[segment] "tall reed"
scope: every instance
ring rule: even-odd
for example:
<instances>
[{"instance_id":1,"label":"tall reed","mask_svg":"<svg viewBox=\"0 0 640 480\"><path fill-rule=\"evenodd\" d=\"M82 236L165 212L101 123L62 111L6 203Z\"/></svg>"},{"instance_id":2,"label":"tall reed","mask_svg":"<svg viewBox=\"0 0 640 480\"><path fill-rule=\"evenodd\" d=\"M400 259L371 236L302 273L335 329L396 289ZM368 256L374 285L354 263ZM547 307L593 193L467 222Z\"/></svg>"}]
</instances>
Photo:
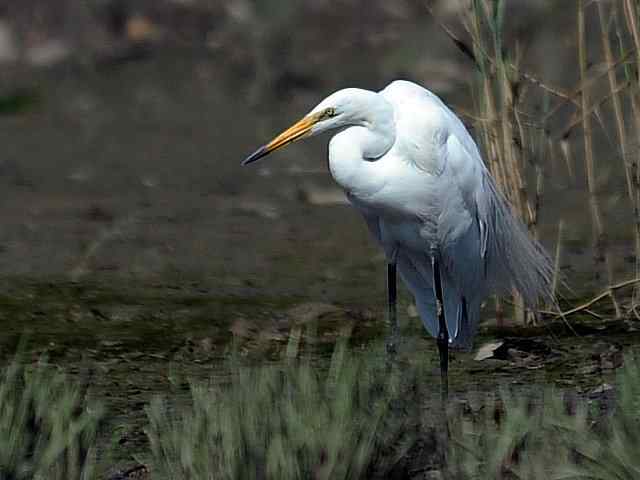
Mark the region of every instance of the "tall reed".
<instances>
[{"instance_id":1,"label":"tall reed","mask_svg":"<svg viewBox=\"0 0 640 480\"><path fill-rule=\"evenodd\" d=\"M589 201L593 227L594 256L596 271L599 267L599 264L604 262L606 270L608 284L612 285L614 281L613 264L603 221L597 190L593 142L594 134L591 119L591 102L590 87L592 83L587 72L587 51L585 27L585 5L584 0L579 0L577 16L578 28L578 49L581 98L581 115L583 131L583 139ZM611 297L615 309L616 317L621 317L621 310L612 292Z\"/></svg>"},{"instance_id":2,"label":"tall reed","mask_svg":"<svg viewBox=\"0 0 640 480\"><path fill-rule=\"evenodd\" d=\"M625 79L629 86L627 98L632 113L636 146L635 150L629 149L623 152L625 164L630 171L631 181L635 188L631 202L634 213L634 232L636 249L635 270L635 277L640 279L640 5L630 0L623 0L623 14L627 31L627 35L632 41L630 42L635 50L635 62L625 64L624 73ZM623 36L620 25L616 22L616 33L619 40L620 54L623 58L628 56L622 40ZM634 291L634 305L640 302L640 285L637 285Z\"/></svg>"},{"instance_id":3,"label":"tall reed","mask_svg":"<svg viewBox=\"0 0 640 480\"><path fill-rule=\"evenodd\" d=\"M540 208L543 198L543 165L538 161L547 145L543 132L537 136L533 135L529 125L525 126L519 108L524 99L522 79L516 62L512 63L503 40L503 29L506 4L505 0L473 0L469 14L465 21L465 27L472 40L473 55L477 66L479 87L476 101L480 119L479 130L489 167L503 193L510 201L516 214L520 216L533 235L537 235ZM522 297L514 291L515 319L517 324L534 323L535 316L526 314ZM536 183L533 193L527 181L527 168L535 169Z\"/></svg>"},{"instance_id":4,"label":"tall reed","mask_svg":"<svg viewBox=\"0 0 640 480\"><path fill-rule=\"evenodd\" d=\"M614 256L609 244L610 231L614 226L603 207L598 182L612 163L598 157L595 146L600 137L616 138L621 162L619 168L625 179L626 195L632 210L635 260L634 278L640 278L640 75L640 4L633 0L618 0L611 2L594 2L578 1L576 11L576 49L578 85L569 92L549 84L521 68L518 40L504 41L506 0L470 0L470 7L463 15L462 22L471 40L469 47L445 26L445 31L462 51L474 61L478 72L475 93L476 114L475 119L478 135L484 148L486 161L499 186L534 236L539 236L540 214L544 196L544 164L559 152L565 160L572 182L577 180L575 173L583 160L586 177L586 189L593 233L592 242L595 273L601 270L606 274L594 277L606 283L608 287L615 285L614 270ZM599 15L602 52L587 44L587 27L593 15ZM515 296L516 324L529 323L535 317L524 315L521 299ZM566 126L555 132L558 112L572 110L574 114ZM617 318L625 312L610 287L609 293ZM640 285L636 285L633 305L640 301ZM611 111L613 122L607 122L602 115ZM590 65L605 66L604 72ZM556 266L560 269L561 259L556 258ZM575 149L575 144L581 144L582 149ZM574 154L581 151L582 158Z\"/></svg>"}]
</instances>

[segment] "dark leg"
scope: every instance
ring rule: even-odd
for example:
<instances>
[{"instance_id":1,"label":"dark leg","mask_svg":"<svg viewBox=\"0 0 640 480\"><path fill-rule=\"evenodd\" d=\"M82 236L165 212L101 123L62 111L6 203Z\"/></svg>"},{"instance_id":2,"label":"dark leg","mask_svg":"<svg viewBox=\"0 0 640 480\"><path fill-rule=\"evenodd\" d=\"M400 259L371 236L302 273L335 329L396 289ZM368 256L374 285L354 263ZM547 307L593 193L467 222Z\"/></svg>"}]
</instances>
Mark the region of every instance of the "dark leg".
<instances>
[{"instance_id":1,"label":"dark leg","mask_svg":"<svg viewBox=\"0 0 640 480\"><path fill-rule=\"evenodd\" d=\"M434 255L432 258L432 264L435 294L437 302L437 312L439 329L437 339L437 344L439 352L441 376L441 397L444 409L446 408L448 397L448 353L449 337L445 319L441 281L438 261L437 261Z\"/></svg>"},{"instance_id":2,"label":"dark leg","mask_svg":"<svg viewBox=\"0 0 640 480\"><path fill-rule=\"evenodd\" d=\"M388 300L388 320L390 327L390 334L386 344L388 353L396 353L396 345L398 337L398 332L397 311L396 306L397 292L396 281L397 277L396 272L396 263L387 263L387 278Z\"/></svg>"}]
</instances>

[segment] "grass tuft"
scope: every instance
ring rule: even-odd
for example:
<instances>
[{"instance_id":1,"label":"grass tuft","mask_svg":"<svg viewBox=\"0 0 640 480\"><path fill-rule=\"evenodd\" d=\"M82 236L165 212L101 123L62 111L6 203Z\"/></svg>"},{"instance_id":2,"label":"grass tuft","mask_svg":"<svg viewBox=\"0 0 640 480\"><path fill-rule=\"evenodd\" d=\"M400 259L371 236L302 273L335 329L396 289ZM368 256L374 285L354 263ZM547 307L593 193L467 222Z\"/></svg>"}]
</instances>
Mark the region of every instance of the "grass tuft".
<instances>
[{"instance_id":1,"label":"grass tuft","mask_svg":"<svg viewBox=\"0 0 640 480\"><path fill-rule=\"evenodd\" d=\"M96 450L96 440L103 416L103 409L99 404L86 402L86 386L70 382L65 376L46 364L46 359L42 359L34 368L28 368L16 358L0 375L0 480L32 479L63 480L87 480L95 478Z\"/></svg>"},{"instance_id":2,"label":"grass tuft","mask_svg":"<svg viewBox=\"0 0 640 480\"><path fill-rule=\"evenodd\" d=\"M640 405L640 365L636 358L627 357L618 377L615 402L590 402L586 399L568 399L559 392L549 389L543 394L523 396L503 391L498 401L488 401L475 418L460 415L452 422L453 440L450 446L448 470L455 478L470 479L514 479L531 480L543 478L556 479L594 479L609 480L634 479L640 477Z\"/></svg>"},{"instance_id":3,"label":"grass tuft","mask_svg":"<svg viewBox=\"0 0 640 480\"><path fill-rule=\"evenodd\" d=\"M409 446L408 430L392 409L393 402L399 399L400 372L388 373L385 362L368 355L354 355L347 347L348 338L343 337L337 345L328 368L313 367L309 360L295 358L299 335L292 335L286 358L281 364L257 367L242 366L235 360L229 364L230 378L224 385L191 384L191 407L180 411L167 399L156 398L147 410L149 425L147 432L151 446L151 469L158 478L202 479L207 478L244 479L275 478L286 480L303 478L326 479L366 478L368 472L382 472L391 467Z\"/></svg>"}]
</instances>

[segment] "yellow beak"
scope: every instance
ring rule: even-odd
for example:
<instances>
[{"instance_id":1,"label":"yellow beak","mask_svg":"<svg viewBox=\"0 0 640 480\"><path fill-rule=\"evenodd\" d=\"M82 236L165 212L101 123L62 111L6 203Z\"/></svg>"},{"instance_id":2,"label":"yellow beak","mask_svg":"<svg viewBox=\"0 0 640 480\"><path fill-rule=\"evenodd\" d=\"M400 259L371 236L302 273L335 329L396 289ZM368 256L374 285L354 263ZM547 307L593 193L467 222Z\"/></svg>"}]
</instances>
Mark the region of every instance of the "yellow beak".
<instances>
[{"instance_id":1,"label":"yellow beak","mask_svg":"<svg viewBox=\"0 0 640 480\"><path fill-rule=\"evenodd\" d=\"M242 162L242 165L247 165L256 161L274 151L293 142L305 137L309 133L311 129L321 118L320 113L310 115L306 116L297 122L289 128L277 136L269 143L259 148Z\"/></svg>"}]
</instances>

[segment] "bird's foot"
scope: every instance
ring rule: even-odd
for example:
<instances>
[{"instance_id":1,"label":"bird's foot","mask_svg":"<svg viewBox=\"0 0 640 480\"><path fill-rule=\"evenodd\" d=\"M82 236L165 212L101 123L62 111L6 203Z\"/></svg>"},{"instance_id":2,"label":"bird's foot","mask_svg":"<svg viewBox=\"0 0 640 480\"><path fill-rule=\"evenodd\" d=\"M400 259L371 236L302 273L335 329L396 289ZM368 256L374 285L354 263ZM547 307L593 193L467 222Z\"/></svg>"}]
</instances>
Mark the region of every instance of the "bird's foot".
<instances>
[{"instance_id":1,"label":"bird's foot","mask_svg":"<svg viewBox=\"0 0 640 480\"><path fill-rule=\"evenodd\" d=\"M388 338L386 342L386 350L388 355L393 356L397 354L398 352L398 338L395 336L391 336L393 337Z\"/></svg>"}]
</instances>

